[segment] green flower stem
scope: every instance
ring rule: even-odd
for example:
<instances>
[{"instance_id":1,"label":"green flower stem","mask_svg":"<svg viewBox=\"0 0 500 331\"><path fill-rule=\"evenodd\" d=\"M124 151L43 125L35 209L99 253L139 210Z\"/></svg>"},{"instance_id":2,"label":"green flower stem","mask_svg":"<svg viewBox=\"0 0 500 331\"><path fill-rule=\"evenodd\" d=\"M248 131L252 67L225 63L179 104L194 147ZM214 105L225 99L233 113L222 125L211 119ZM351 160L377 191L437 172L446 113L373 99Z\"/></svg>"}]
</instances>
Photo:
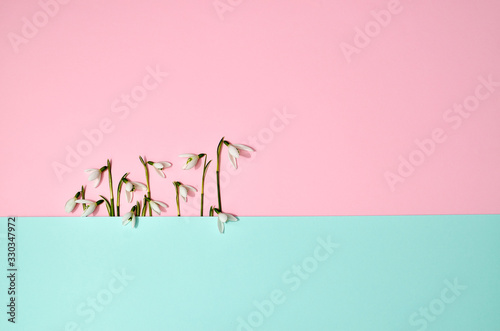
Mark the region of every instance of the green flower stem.
<instances>
[{"instance_id":1,"label":"green flower stem","mask_svg":"<svg viewBox=\"0 0 500 331\"><path fill-rule=\"evenodd\" d=\"M141 216L146 216L147 202L147 196L145 195L144 194L143 207Z\"/></svg>"},{"instance_id":2,"label":"green flower stem","mask_svg":"<svg viewBox=\"0 0 500 331\"><path fill-rule=\"evenodd\" d=\"M220 187L220 174L218 169L216 172L217 185L218 199L218 204L219 208L222 208L221 200Z\"/></svg>"},{"instance_id":3,"label":"green flower stem","mask_svg":"<svg viewBox=\"0 0 500 331\"><path fill-rule=\"evenodd\" d=\"M125 173L120 180L117 189L117 195L116 212L116 216L120 216L120 205L121 189L125 179L128 175L130 173Z\"/></svg>"},{"instance_id":4,"label":"green flower stem","mask_svg":"<svg viewBox=\"0 0 500 331\"><path fill-rule=\"evenodd\" d=\"M147 164L146 166L146 171L147 189L147 195L150 200L151 198L150 182L149 175L149 170ZM152 216L152 209L150 205L151 204L148 204L149 210L149 216Z\"/></svg>"},{"instance_id":5,"label":"green flower stem","mask_svg":"<svg viewBox=\"0 0 500 331\"><path fill-rule=\"evenodd\" d=\"M218 203L218 209L221 210L222 210L221 196L220 187L220 165L221 153L223 146L224 140L224 136L220 141L217 148L217 160L216 177L217 183Z\"/></svg>"},{"instance_id":6,"label":"green flower stem","mask_svg":"<svg viewBox=\"0 0 500 331\"><path fill-rule=\"evenodd\" d=\"M180 182L174 181L173 184L175 186L176 194L176 202L178 214L177 216L179 217L180 215L180 209L179 192L179 188Z\"/></svg>"},{"instance_id":7,"label":"green flower stem","mask_svg":"<svg viewBox=\"0 0 500 331\"><path fill-rule=\"evenodd\" d=\"M206 175L207 170L211 162L211 159L207 164L207 156L205 153L204 165L202 177L201 194L201 205L200 216L203 216L204 212L204 187Z\"/></svg>"},{"instance_id":8,"label":"green flower stem","mask_svg":"<svg viewBox=\"0 0 500 331\"><path fill-rule=\"evenodd\" d=\"M115 216L114 199L114 195L112 178L111 163L109 159L107 161L107 166L109 182L110 194L110 216Z\"/></svg>"},{"instance_id":9,"label":"green flower stem","mask_svg":"<svg viewBox=\"0 0 500 331\"><path fill-rule=\"evenodd\" d=\"M109 216L113 216L112 213L111 209L111 205L109 201L104 196L100 195L101 199L102 197L101 204L104 201L105 202L108 213Z\"/></svg>"},{"instance_id":10,"label":"green flower stem","mask_svg":"<svg viewBox=\"0 0 500 331\"><path fill-rule=\"evenodd\" d=\"M82 184L81 189L81 199L83 199L84 201L85 197L85 188ZM83 210L85 211L87 207L85 203L83 203L82 206Z\"/></svg>"},{"instance_id":11,"label":"green flower stem","mask_svg":"<svg viewBox=\"0 0 500 331\"><path fill-rule=\"evenodd\" d=\"M150 200L151 198L150 183L149 174L148 163L144 161L144 160L140 155L139 157L141 162L144 166L145 170L145 174L147 183L147 196ZM149 216L152 216L152 209L150 205L149 206ZM143 208L145 208L146 205L145 204ZM143 213L144 215L142 216L145 216L145 214Z\"/></svg>"},{"instance_id":12,"label":"green flower stem","mask_svg":"<svg viewBox=\"0 0 500 331\"><path fill-rule=\"evenodd\" d=\"M136 205L136 209L135 214L136 216L140 216L140 210L141 206L139 201L137 201Z\"/></svg>"}]
</instances>

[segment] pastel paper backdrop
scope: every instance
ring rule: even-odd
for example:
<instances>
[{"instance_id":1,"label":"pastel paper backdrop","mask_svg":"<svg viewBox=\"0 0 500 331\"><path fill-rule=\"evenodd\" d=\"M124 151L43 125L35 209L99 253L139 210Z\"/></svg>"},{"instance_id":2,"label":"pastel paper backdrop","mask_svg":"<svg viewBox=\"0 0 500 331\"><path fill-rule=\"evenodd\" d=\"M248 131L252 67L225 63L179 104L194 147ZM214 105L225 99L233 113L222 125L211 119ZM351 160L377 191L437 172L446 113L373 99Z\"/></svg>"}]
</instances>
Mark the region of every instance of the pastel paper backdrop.
<instances>
[{"instance_id":1,"label":"pastel paper backdrop","mask_svg":"<svg viewBox=\"0 0 500 331\"><path fill-rule=\"evenodd\" d=\"M228 224L226 235L220 235L216 226L216 218L172 217L141 218L136 229L122 226L120 218L96 217L85 219L70 217L18 217L14 223L17 241L15 270L0 278L1 319L0 328L4 331L27 331L50 330L58 331L159 330L233 330L237 331L286 330L365 330L369 331L390 330L420 331L451 330L458 331L497 330L500 322L500 268L496 254L500 248L500 215L420 215L416 216L274 217L242 217L240 222ZM6 236L7 218L0 218L0 246L6 249ZM15 324L8 321L15 308ZM16 296L8 293L7 288L16 288ZM55 240L40 240L54 237L54 233L61 234ZM14 307L7 305L14 296Z\"/></svg>"},{"instance_id":2,"label":"pastel paper backdrop","mask_svg":"<svg viewBox=\"0 0 500 331\"><path fill-rule=\"evenodd\" d=\"M231 171L226 154L222 155L224 209L239 215L351 215L499 213L500 69L500 4L496 1L286 1L122 1L4 0L0 2L0 75L1 166L0 215L37 216L62 216L64 203L85 183L89 199L97 199L99 194L108 194L106 181L95 191L87 181L83 169L103 166L107 158L113 159L115 186L121 175L129 170L131 179L144 182L144 173L137 156L174 163L165 180L152 173L152 196L169 204L166 216L175 215L174 179L200 188L201 169L182 172L178 153L207 153L214 161L217 143L223 135L231 142L249 144L258 151L250 158L241 158L238 172ZM183 215L198 215L199 195L183 204ZM213 164L207 180L207 205L215 204ZM105 208L100 208L98 215L105 215Z\"/></svg>"}]
</instances>

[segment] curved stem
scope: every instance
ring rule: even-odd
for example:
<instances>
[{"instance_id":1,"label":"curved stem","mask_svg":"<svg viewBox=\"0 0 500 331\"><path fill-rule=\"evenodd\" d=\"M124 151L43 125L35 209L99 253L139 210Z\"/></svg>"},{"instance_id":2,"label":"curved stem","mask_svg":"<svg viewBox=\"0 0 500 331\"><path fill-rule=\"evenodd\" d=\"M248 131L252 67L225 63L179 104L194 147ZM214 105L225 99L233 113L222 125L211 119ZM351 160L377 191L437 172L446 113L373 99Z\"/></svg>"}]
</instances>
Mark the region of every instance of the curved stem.
<instances>
[{"instance_id":1,"label":"curved stem","mask_svg":"<svg viewBox=\"0 0 500 331\"><path fill-rule=\"evenodd\" d=\"M207 164L207 155L205 155L204 165L202 178L201 193L201 207L200 216L203 216L204 210L204 187L206 175L207 170L211 162L211 159Z\"/></svg>"},{"instance_id":2,"label":"curved stem","mask_svg":"<svg viewBox=\"0 0 500 331\"><path fill-rule=\"evenodd\" d=\"M218 204L220 210L222 207L221 201L220 186L220 174L218 169L216 172L217 185L218 199Z\"/></svg>"},{"instance_id":3,"label":"curved stem","mask_svg":"<svg viewBox=\"0 0 500 331\"><path fill-rule=\"evenodd\" d=\"M136 209L135 214L136 216L140 216L140 210L141 206L139 201L137 201L136 205Z\"/></svg>"},{"instance_id":4,"label":"curved stem","mask_svg":"<svg viewBox=\"0 0 500 331\"><path fill-rule=\"evenodd\" d=\"M221 210L222 210L221 196L220 187L220 163L221 153L223 146L224 140L224 136L220 141L217 148L217 160L216 177L217 183L218 203L218 209Z\"/></svg>"},{"instance_id":5,"label":"curved stem","mask_svg":"<svg viewBox=\"0 0 500 331\"><path fill-rule=\"evenodd\" d=\"M151 199L151 195L150 184L149 171L147 163L145 166L146 175L147 187L147 195L149 199ZM150 204L148 204L149 210L149 216L152 216L152 208Z\"/></svg>"},{"instance_id":6,"label":"curved stem","mask_svg":"<svg viewBox=\"0 0 500 331\"><path fill-rule=\"evenodd\" d=\"M112 214L110 202L102 195L100 195L101 199L102 197L101 204L103 200L106 204L106 206L108 213L109 216L113 216Z\"/></svg>"},{"instance_id":7,"label":"curved stem","mask_svg":"<svg viewBox=\"0 0 500 331\"><path fill-rule=\"evenodd\" d=\"M146 216L147 204L147 199L146 195L144 195L143 206L142 212L141 216Z\"/></svg>"},{"instance_id":8,"label":"curved stem","mask_svg":"<svg viewBox=\"0 0 500 331\"><path fill-rule=\"evenodd\" d=\"M142 164L143 164L145 169L145 173L147 185L147 196L150 200L151 198L150 184L149 173L148 164L140 155L139 157L140 159ZM149 207L149 216L152 216L152 209L150 205L148 205ZM144 208L147 206L145 205L142 207ZM142 216L145 216L145 213L143 212L144 215Z\"/></svg>"},{"instance_id":9,"label":"curved stem","mask_svg":"<svg viewBox=\"0 0 500 331\"><path fill-rule=\"evenodd\" d=\"M180 214L180 209L179 192L179 183L177 182L173 182L174 186L175 186L176 194L176 200L178 215L177 215L179 218Z\"/></svg>"},{"instance_id":10,"label":"curved stem","mask_svg":"<svg viewBox=\"0 0 500 331\"><path fill-rule=\"evenodd\" d=\"M112 178L111 163L109 159L107 161L107 166L109 182L110 194L110 216L115 216L114 205L114 198L113 185Z\"/></svg>"},{"instance_id":11,"label":"curved stem","mask_svg":"<svg viewBox=\"0 0 500 331\"><path fill-rule=\"evenodd\" d=\"M205 155L203 171L202 176L201 193L201 203L200 212L200 216L203 216L204 194L204 185L206 170L207 155Z\"/></svg>"},{"instance_id":12,"label":"curved stem","mask_svg":"<svg viewBox=\"0 0 500 331\"><path fill-rule=\"evenodd\" d=\"M124 180L129 173L127 173L123 175L119 182L117 189L117 195L116 212L116 216L120 216L120 204L121 190Z\"/></svg>"}]
</instances>

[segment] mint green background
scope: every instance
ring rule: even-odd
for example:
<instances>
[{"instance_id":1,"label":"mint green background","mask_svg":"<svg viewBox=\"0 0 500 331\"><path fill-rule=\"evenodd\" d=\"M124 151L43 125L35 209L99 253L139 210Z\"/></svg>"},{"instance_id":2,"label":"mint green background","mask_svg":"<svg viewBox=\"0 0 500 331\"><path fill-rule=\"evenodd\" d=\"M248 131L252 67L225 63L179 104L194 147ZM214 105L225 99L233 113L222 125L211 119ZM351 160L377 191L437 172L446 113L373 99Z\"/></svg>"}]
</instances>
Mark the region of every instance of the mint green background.
<instances>
[{"instance_id":1,"label":"mint green background","mask_svg":"<svg viewBox=\"0 0 500 331\"><path fill-rule=\"evenodd\" d=\"M89 217L17 217L18 291L17 323L14 327L6 321L7 281L5 276L0 278L1 317L0 330L65 330L65 326L72 321L78 324L81 330L237 330L239 317L246 319L255 308L253 302L268 299L275 288L284 292L285 302L274 307L274 311L255 330L421 330L409 323L410 315L439 298L447 279L468 287L453 303L447 304L443 312L423 330L500 330L500 215L448 215L444 216L304 217L241 217L239 223L227 223L225 235L218 234L216 218L184 217L165 217L143 218L136 229L122 226L119 218ZM319 263L317 269L295 291L281 279L284 273L313 255L318 239L329 237L340 245L327 260ZM114 272L123 270L135 277L90 321L76 311L78 306L107 289ZM0 218L0 264L4 273L7 266L6 218Z\"/></svg>"}]
</instances>

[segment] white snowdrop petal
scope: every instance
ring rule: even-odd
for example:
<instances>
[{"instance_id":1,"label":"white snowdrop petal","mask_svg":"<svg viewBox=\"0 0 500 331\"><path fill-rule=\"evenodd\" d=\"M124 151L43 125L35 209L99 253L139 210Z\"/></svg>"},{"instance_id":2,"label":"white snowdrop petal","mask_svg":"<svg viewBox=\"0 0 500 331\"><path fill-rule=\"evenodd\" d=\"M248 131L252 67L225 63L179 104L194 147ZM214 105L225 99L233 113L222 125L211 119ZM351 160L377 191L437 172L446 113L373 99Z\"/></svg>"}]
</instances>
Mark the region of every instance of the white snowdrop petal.
<instances>
[{"instance_id":1,"label":"white snowdrop petal","mask_svg":"<svg viewBox=\"0 0 500 331\"><path fill-rule=\"evenodd\" d=\"M226 222L228 217L227 214L223 213L219 213L218 215L218 219L219 221L224 223Z\"/></svg>"},{"instance_id":2,"label":"white snowdrop petal","mask_svg":"<svg viewBox=\"0 0 500 331\"><path fill-rule=\"evenodd\" d=\"M130 191L126 190L125 192L128 204L129 203L131 202L133 197L133 193Z\"/></svg>"},{"instance_id":3,"label":"white snowdrop petal","mask_svg":"<svg viewBox=\"0 0 500 331\"><path fill-rule=\"evenodd\" d=\"M235 216L230 214L226 214L227 216L227 220L230 221L238 221L238 220Z\"/></svg>"},{"instance_id":4,"label":"white snowdrop petal","mask_svg":"<svg viewBox=\"0 0 500 331\"><path fill-rule=\"evenodd\" d=\"M191 157L196 156L195 154L187 153L183 153L185 154L180 154L179 157L184 157L188 158Z\"/></svg>"},{"instance_id":5,"label":"white snowdrop petal","mask_svg":"<svg viewBox=\"0 0 500 331\"><path fill-rule=\"evenodd\" d=\"M155 201L157 204L165 208L168 208L168 205L167 204L160 201Z\"/></svg>"},{"instance_id":6,"label":"white snowdrop petal","mask_svg":"<svg viewBox=\"0 0 500 331\"><path fill-rule=\"evenodd\" d=\"M76 205L76 199L74 198L70 198L65 205L65 212L67 213L71 213L74 209Z\"/></svg>"},{"instance_id":7,"label":"white snowdrop petal","mask_svg":"<svg viewBox=\"0 0 500 331\"><path fill-rule=\"evenodd\" d=\"M160 162L164 167L165 168L171 167L172 165L171 163L166 161L161 161L163 162Z\"/></svg>"},{"instance_id":8,"label":"white snowdrop petal","mask_svg":"<svg viewBox=\"0 0 500 331\"><path fill-rule=\"evenodd\" d=\"M184 185L184 187L185 187L189 190L193 192L197 192L197 189L195 187L188 185Z\"/></svg>"},{"instance_id":9,"label":"white snowdrop petal","mask_svg":"<svg viewBox=\"0 0 500 331\"><path fill-rule=\"evenodd\" d=\"M74 202L79 203L81 203L92 204L96 202L90 200L84 199L78 199Z\"/></svg>"},{"instance_id":10,"label":"white snowdrop petal","mask_svg":"<svg viewBox=\"0 0 500 331\"><path fill-rule=\"evenodd\" d=\"M224 233L224 223L219 220L218 219L217 226L218 224L218 228L221 234Z\"/></svg>"},{"instance_id":11,"label":"white snowdrop petal","mask_svg":"<svg viewBox=\"0 0 500 331\"><path fill-rule=\"evenodd\" d=\"M88 176L88 180L90 181L94 180L99 177L101 173L98 171L97 171L90 173L90 175Z\"/></svg>"},{"instance_id":12,"label":"white snowdrop petal","mask_svg":"<svg viewBox=\"0 0 500 331\"><path fill-rule=\"evenodd\" d=\"M190 159L192 160L190 160L185 164L185 168L183 169L188 170L196 166L197 163L199 158L196 156L195 156Z\"/></svg>"},{"instance_id":13,"label":"white snowdrop petal","mask_svg":"<svg viewBox=\"0 0 500 331\"><path fill-rule=\"evenodd\" d=\"M146 185L139 182L134 182L134 187L135 185L136 190L140 190L143 191L147 190L147 186Z\"/></svg>"},{"instance_id":14,"label":"white snowdrop petal","mask_svg":"<svg viewBox=\"0 0 500 331\"><path fill-rule=\"evenodd\" d=\"M234 144L234 145L236 148L248 151L255 151L252 147L240 144Z\"/></svg>"},{"instance_id":15,"label":"white snowdrop petal","mask_svg":"<svg viewBox=\"0 0 500 331\"><path fill-rule=\"evenodd\" d=\"M234 168L237 169L237 162L235 158L230 154L229 153L229 158Z\"/></svg>"},{"instance_id":16,"label":"white snowdrop petal","mask_svg":"<svg viewBox=\"0 0 500 331\"><path fill-rule=\"evenodd\" d=\"M187 194L187 190L185 186L183 185L182 184L179 188L179 195L186 201Z\"/></svg>"},{"instance_id":17,"label":"white snowdrop petal","mask_svg":"<svg viewBox=\"0 0 500 331\"><path fill-rule=\"evenodd\" d=\"M101 176L99 172L99 176L94 180L94 188L98 187L101 181L102 176Z\"/></svg>"},{"instance_id":18,"label":"white snowdrop petal","mask_svg":"<svg viewBox=\"0 0 500 331\"><path fill-rule=\"evenodd\" d=\"M149 201L149 203L150 205L154 212L155 211L158 215L162 212L161 211L158 205L155 201Z\"/></svg>"},{"instance_id":19,"label":"white snowdrop petal","mask_svg":"<svg viewBox=\"0 0 500 331\"><path fill-rule=\"evenodd\" d=\"M95 210L97 206L95 203L93 203L89 205L82 215L82 217L86 217L93 213Z\"/></svg>"},{"instance_id":20,"label":"white snowdrop petal","mask_svg":"<svg viewBox=\"0 0 500 331\"><path fill-rule=\"evenodd\" d=\"M132 212L127 212L122 218L123 220L130 219L131 215L132 217Z\"/></svg>"},{"instance_id":21,"label":"white snowdrop petal","mask_svg":"<svg viewBox=\"0 0 500 331\"><path fill-rule=\"evenodd\" d=\"M239 156L239 152L238 149L234 146L233 145L229 145L228 150L229 154L235 157L236 158L240 157Z\"/></svg>"},{"instance_id":22,"label":"white snowdrop petal","mask_svg":"<svg viewBox=\"0 0 500 331\"><path fill-rule=\"evenodd\" d=\"M156 172L162 177L165 178L165 174L160 170L156 168L155 167Z\"/></svg>"}]
</instances>

